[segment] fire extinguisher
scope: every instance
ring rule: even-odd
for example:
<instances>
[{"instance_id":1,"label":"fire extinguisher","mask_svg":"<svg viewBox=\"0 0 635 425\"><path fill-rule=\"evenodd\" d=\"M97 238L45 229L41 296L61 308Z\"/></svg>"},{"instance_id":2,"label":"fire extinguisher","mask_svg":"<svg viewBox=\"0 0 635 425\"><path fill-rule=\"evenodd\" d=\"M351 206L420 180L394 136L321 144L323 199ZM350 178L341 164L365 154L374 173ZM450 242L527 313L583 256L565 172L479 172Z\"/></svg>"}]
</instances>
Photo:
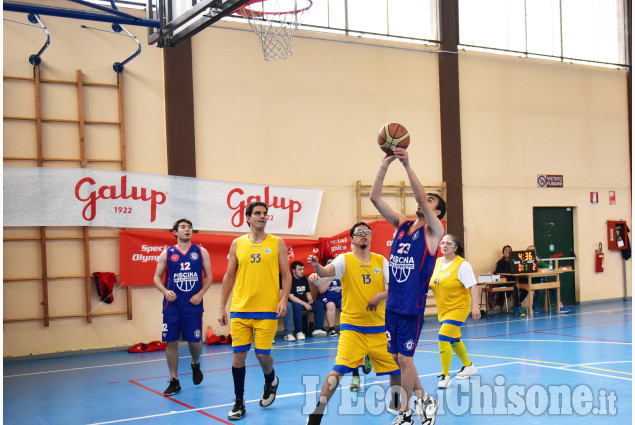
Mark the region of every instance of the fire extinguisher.
<instances>
[{"instance_id":1,"label":"fire extinguisher","mask_svg":"<svg viewBox=\"0 0 635 425\"><path fill-rule=\"evenodd\" d=\"M604 254L602 251L602 244L600 241L598 249L596 249L595 254L595 271L599 273L604 271Z\"/></svg>"}]
</instances>

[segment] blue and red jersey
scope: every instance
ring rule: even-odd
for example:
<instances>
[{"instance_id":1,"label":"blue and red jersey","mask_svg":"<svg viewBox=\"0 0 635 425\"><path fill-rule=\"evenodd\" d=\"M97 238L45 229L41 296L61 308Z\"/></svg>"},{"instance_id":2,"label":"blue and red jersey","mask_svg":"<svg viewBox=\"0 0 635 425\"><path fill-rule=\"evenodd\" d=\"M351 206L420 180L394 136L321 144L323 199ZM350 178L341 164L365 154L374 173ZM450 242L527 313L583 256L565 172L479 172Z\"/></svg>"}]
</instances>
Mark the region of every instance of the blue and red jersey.
<instances>
[{"instance_id":1,"label":"blue and red jersey","mask_svg":"<svg viewBox=\"0 0 635 425\"><path fill-rule=\"evenodd\" d=\"M414 221L404 221L397 230L391 249L389 264L390 276L388 295L385 308L395 313L413 315L424 314L429 284L438 254L438 250L432 254L427 245L425 226L418 228L415 232L409 233Z\"/></svg>"},{"instance_id":2,"label":"blue and red jersey","mask_svg":"<svg viewBox=\"0 0 635 425\"><path fill-rule=\"evenodd\" d=\"M202 302L198 305L194 305L189 302L190 298L201 290L203 278L203 271L201 250L199 245L192 244L185 254L179 250L177 246L171 246L167 248L167 264L165 276L165 287L169 290L174 291L177 297L174 302L168 302L164 297L163 308L163 313L195 313L204 311Z\"/></svg>"}]
</instances>

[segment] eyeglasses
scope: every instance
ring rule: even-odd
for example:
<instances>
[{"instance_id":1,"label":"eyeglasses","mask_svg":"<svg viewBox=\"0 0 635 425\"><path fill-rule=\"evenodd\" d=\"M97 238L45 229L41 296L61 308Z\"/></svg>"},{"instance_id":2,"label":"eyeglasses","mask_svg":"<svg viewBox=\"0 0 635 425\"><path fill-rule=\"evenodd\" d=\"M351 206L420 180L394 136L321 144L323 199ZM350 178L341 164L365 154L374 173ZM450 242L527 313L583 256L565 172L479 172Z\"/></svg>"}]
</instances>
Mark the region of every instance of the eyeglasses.
<instances>
[{"instance_id":1,"label":"eyeglasses","mask_svg":"<svg viewBox=\"0 0 635 425\"><path fill-rule=\"evenodd\" d=\"M442 246L446 245L451 247L457 245L452 241L441 241L440 240L439 245Z\"/></svg>"},{"instance_id":2,"label":"eyeglasses","mask_svg":"<svg viewBox=\"0 0 635 425\"><path fill-rule=\"evenodd\" d=\"M353 236L356 236L369 235L372 233L371 229L359 229L361 230L356 230L353 232Z\"/></svg>"}]
</instances>

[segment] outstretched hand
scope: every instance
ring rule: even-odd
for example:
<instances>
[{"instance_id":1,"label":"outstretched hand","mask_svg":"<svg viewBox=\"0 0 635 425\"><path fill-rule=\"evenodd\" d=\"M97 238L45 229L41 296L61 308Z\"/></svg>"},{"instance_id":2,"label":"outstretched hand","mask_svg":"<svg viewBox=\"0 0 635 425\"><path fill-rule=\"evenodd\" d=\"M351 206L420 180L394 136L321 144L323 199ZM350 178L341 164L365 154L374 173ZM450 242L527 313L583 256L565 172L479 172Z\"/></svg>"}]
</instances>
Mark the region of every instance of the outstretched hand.
<instances>
[{"instance_id":1,"label":"outstretched hand","mask_svg":"<svg viewBox=\"0 0 635 425\"><path fill-rule=\"evenodd\" d=\"M409 164L409 158L408 153L406 149L397 147L393 150L394 154L393 156L396 158L400 160L404 167L407 167Z\"/></svg>"},{"instance_id":2,"label":"outstretched hand","mask_svg":"<svg viewBox=\"0 0 635 425\"><path fill-rule=\"evenodd\" d=\"M397 158L394 154L390 154L386 153L386 156L382 159L382 163L381 165L386 168Z\"/></svg>"}]
</instances>

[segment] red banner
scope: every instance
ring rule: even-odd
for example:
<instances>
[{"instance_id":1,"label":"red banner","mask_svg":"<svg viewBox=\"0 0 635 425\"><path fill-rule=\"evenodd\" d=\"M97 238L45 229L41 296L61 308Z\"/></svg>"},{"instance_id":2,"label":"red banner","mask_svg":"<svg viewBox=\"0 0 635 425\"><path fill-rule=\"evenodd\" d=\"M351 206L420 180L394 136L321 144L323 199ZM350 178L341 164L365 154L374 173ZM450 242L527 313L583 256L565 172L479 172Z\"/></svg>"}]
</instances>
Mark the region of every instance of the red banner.
<instances>
[{"instance_id":1,"label":"red banner","mask_svg":"<svg viewBox=\"0 0 635 425\"><path fill-rule=\"evenodd\" d=\"M172 232L165 232L122 230L120 234L120 281L123 286L134 286L153 285L153 278L158 257L167 246L174 245L176 241ZM316 255L321 258L338 255L350 251L349 229L331 238L323 238L319 240L285 238L289 263L297 260L305 264L307 275L313 273L313 269L305 263L308 255ZM221 282L227 268L229 250L232 242L238 236L232 235L224 235L195 233L192 238L192 243L198 244L207 249L210 255L213 278L213 282ZM388 259L395 229L385 221L376 221L368 223L373 231L371 251L383 255Z\"/></svg>"}]
</instances>

